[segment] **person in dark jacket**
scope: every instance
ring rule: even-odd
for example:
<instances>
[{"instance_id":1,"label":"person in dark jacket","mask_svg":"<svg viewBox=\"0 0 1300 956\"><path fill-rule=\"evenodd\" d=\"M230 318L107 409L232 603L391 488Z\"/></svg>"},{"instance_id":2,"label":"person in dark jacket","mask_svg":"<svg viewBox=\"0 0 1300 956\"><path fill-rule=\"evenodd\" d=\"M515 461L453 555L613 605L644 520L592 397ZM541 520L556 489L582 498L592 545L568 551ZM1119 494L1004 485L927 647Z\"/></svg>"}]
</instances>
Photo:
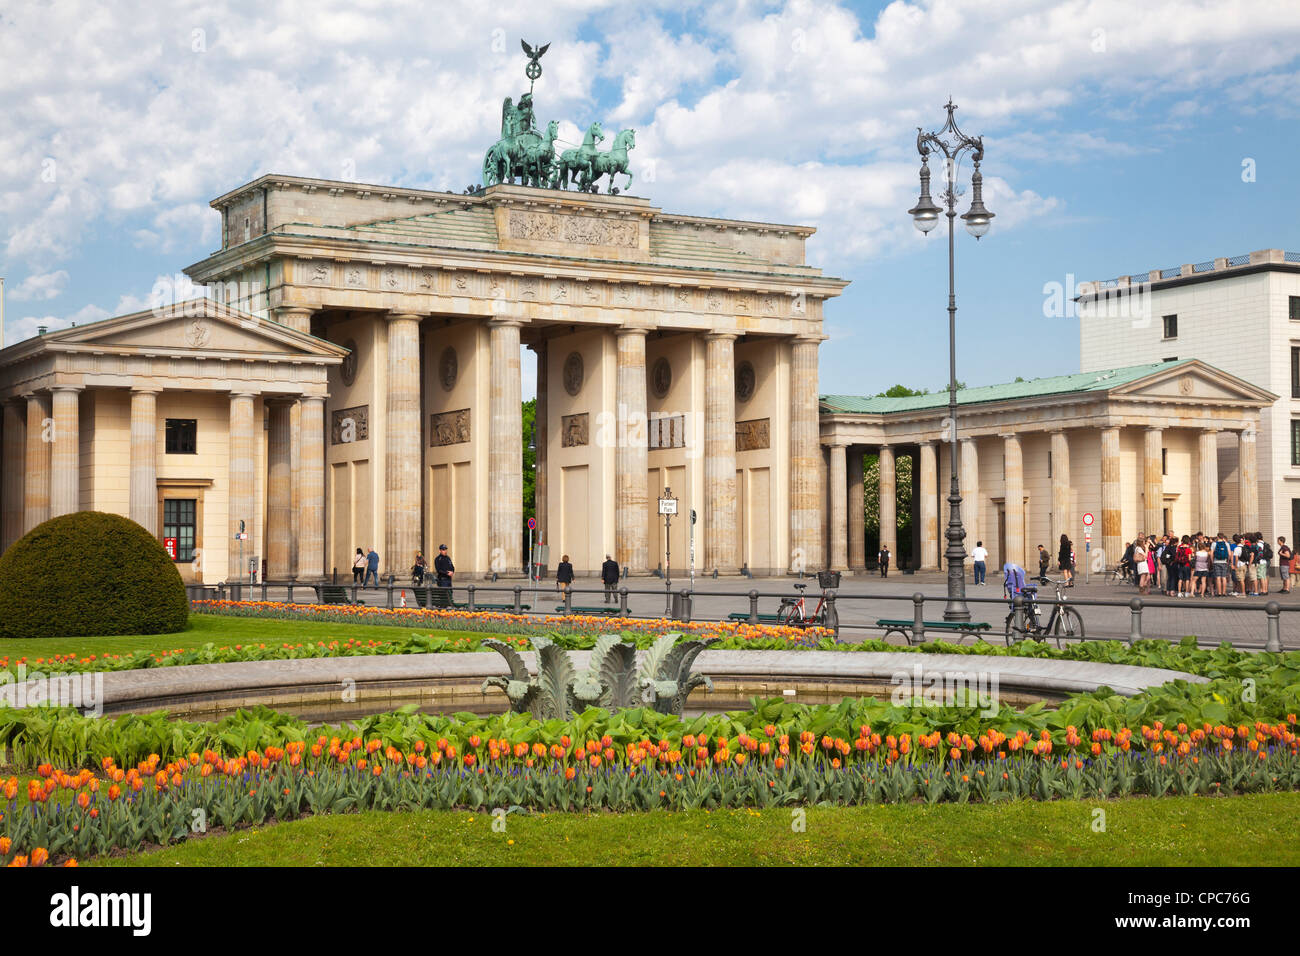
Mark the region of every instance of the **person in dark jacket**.
<instances>
[{"instance_id":1,"label":"person in dark jacket","mask_svg":"<svg viewBox=\"0 0 1300 956\"><path fill-rule=\"evenodd\" d=\"M878 553L878 564L881 577L887 577L890 563L891 553L887 545L882 545Z\"/></svg>"},{"instance_id":2,"label":"person in dark jacket","mask_svg":"<svg viewBox=\"0 0 1300 956\"><path fill-rule=\"evenodd\" d=\"M568 555L564 553L556 571L556 576L557 590L564 592L570 590L574 577L574 571Z\"/></svg>"},{"instance_id":3,"label":"person in dark jacket","mask_svg":"<svg viewBox=\"0 0 1300 956\"><path fill-rule=\"evenodd\" d=\"M434 561L434 568L437 586L441 588L452 588L452 577L455 570L454 565L448 554L447 546L443 543L439 548L439 552Z\"/></svg>"},{"instance_id":4,"label":"person in dark jacket","mask_svg":"<svg viewBox=\"0 0 1300 956\"><path fill-rule=\"evenodd\" d=\"M1063 533L1060 537L1060 546L1058 554L1058 566L1064 577L1066 587L1073 587L1073 546L1067 535Z\"/></svg>"},{"instance_id":5,"label":"person in dark jacket","mask_svg":"<svg viewBox=\"0 0 1300 956\"><path fill-rule=\"evenodd\" d=\"M601 576L605 591L605 602L609 603L617 601L615 590L619 580L620 572L618 564L607 554L601 570Z\"/></svg>"}]
</instances>

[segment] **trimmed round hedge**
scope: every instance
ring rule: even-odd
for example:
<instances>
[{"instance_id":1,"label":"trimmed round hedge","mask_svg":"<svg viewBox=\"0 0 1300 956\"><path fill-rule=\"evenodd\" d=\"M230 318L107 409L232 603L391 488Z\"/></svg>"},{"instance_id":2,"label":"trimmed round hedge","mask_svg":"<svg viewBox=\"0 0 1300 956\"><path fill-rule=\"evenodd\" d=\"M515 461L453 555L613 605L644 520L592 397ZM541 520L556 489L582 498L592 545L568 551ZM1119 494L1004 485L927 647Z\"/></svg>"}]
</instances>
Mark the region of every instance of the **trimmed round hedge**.
<instances>
[{"instance_id":1,"label":"trimmed round hedge","mask_svg":"<svg viewBox=\"0 0 1300 956\"><path fill-rule=\"evenodd\" d=\"M161 543L142 526L122 516L99 512L77 512L47 520L22 537L0 557L0 637L49 637L172 633L187 627L189 605L182 578Z\"/></svg>"}]
</instances>

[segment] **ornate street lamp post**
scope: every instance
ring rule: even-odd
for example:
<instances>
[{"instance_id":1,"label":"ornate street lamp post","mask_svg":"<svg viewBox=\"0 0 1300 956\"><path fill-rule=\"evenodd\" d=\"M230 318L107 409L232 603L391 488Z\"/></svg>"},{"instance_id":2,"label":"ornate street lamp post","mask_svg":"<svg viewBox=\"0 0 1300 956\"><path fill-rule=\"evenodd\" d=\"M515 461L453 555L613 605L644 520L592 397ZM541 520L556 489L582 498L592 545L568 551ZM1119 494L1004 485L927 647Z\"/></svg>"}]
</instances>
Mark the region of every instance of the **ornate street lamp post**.
<instances>
[{"instance_id":1,"label":"ornate street lamp post","mask_svg":"<svg viewBox=\"0 0 1300 956\"><path fill-rule=\"evenodd\" d=\"M921 194L916 206L908 211L918 229L927 234L935 228L946 207L948 222L949 343L950 363L948 430L950 445L950 518L946 529L947 593L944 620L969 622L971 615L965 597L964 563L966 555L963 542L966 535L960 516L961 501L958 465L959 448L956 423L956 400L954 223L957 198L957 168L962 155L969 150L974 167L971 180L972 198L970 210L961 216L969 233L978 239L988 232L994 215L985 208L982 199L982 178L980 164L984 156L982 137L969 137L959 130L954 119L955 106L950 99L946 107L947 121L939 131L927 133L918 128L917 147L922 160L920 172ZM930 174L928 159L931 152L941 153L944 158L942 189L939 197L944 207L935 204L930 195Z\"/></svg>"}]
</instances>

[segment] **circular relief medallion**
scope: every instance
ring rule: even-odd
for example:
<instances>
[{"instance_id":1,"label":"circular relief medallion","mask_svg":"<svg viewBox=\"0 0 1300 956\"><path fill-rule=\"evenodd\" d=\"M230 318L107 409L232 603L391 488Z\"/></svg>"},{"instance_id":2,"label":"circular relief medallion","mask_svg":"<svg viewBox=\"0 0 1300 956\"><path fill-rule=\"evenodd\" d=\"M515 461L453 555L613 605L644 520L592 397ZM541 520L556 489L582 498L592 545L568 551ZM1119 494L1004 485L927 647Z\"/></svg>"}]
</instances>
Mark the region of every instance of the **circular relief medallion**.
<instances>
[{"instance_id":1,"label":"circular relief medallion","mask_svg":"<svg viewBox=\"0 0 1300 956\"><path fill-rule=\"evenodd\" d=\"M581 389L584 379L584 367L581 355L576 351L570 353L566 359L563 368L563 382L565 389L570 396L576 396Z\"/></svg>"},{"instance_id":2,"label":"circular relief medallion","mask_svg":"<svg viewBox=\"0 0 1300 956\"><path fill-rule=\"evenodd\" d=\"M349 387L353 385L356 377L357 367L357 345L354 339L348 339L343 345L348 351L340 366L340 372L344 385Z\"/></svg>"},{"instance_id":3,"label":"circular relief medallion","mask_svg":"<svg viewBox=\"0 0 1300 956\"><path fill-rule=\"evenodd\" d=\"M1192 376L1188 375L1185 375L1180 379L1179 386L1181 394L1186 395L1191 395L1194 390L1194 382Z\"/></svg>"},{"instance_id":4,"label":"circular relief medallion","mask_svg":"<svg viewBox=\"0 0 1300 956\"><path fill-rule=\"evenodd\" d=\"M750 362L744 361L738 367L735 374L736 399L741 402L746 402L752 398L756 385L756 378L754 368Z\"/></svg>"},{"instance_id":5,"label":"circular relief medallion","mask_svg":"<svg viewBox=\"0 0 1300 956\"><path fill-rule=\"evenodd\" d=\"M458 358L454 347L447 347L441 354L439 362L439 379L443 388L448 391L452 390L458 378Z\"/></svg>"},{"instance_id":6,"label":"circular relief medallion","mask_svg":"<svg viewBox=\"0 0 1300 956\"><path fill-rule=\"evenodd\" d=\"M660 357L653 365L651 377L652 388L656 397L662 399L667 396L672 382L672 372L670 362L664 357Z\"/></svg>"}]
</instances>

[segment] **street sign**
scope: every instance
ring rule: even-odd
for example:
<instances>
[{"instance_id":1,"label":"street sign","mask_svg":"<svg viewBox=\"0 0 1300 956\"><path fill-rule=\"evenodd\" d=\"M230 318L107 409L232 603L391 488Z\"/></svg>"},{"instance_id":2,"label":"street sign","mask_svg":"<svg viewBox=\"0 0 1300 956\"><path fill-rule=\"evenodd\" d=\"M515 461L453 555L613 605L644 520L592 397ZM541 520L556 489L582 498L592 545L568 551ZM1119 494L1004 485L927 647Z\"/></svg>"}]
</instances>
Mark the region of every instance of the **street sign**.
<instances>
[{"instance_id":1,"label":"street sign","mask_svg":"<svg viewBox=\"0 0 1300 956\"><path fill-rule=\"evenodd\" d=\"M537 527L537 521L535 517L529 517L527 521L527 527L529 531L535 531Z\"/></svg>"},{"instance_id":2,"label":"street sign","mask_svg":"<svg viewBox=\"0 0 1300 956\"><path fill-rule=\"evenodd\" d=\"M659 498L659 513L662 515L676 515L678 502L676 498Z\"/></svg>"},{"instance_id":3,"label":"street sign","mask_svg":"<svg viewBox=\"0 0 1300 956\"><path fill-rule=\"evenodd\" d=\"M177 557L177 539L174 537L164 538L164 546L170 559L174 561Z\"/></svg>"},{"instance_id":4,"label":"street sign","mask_svg":"<svg viewBox=\"0 0 1300 956\"><path fill-rule=\"evenodd\" d=\"M1082 520L1084 527L1089 527L1093 525L1094 521L1094 516L1090 513L1084 513Z\"/></svg>"}]
</instances>

